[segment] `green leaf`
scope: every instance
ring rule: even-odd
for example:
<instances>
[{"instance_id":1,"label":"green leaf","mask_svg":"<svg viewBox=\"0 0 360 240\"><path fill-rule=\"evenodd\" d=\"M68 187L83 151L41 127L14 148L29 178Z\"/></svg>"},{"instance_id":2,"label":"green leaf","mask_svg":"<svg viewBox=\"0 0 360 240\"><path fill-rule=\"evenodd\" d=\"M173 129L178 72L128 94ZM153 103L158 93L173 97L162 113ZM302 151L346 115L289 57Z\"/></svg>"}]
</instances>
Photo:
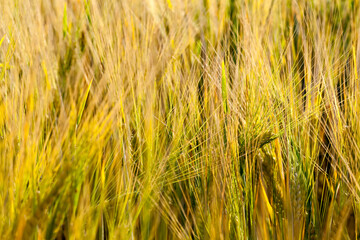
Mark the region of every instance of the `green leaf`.
<instances>
[{"instance_id":1,"label":"green leaf","mask_svg":"<svg viewBox=\"0 0 360 240\"><path fill-rule=\"evenodd\" d=\"M5 34L1 39L0 42L0 48L5 38Z\"/></svg>"},{"instance_id":2,"label":"green leaf","mask_svg":"<svg viewBox=\"0 0 360 240\"><path fill-rule=\"evenodd\" d=\"M88 20L90 25L92 25L92 23L90 13L90 9L89 0L84 0L85 8L85 10L87 17Z\"/></svg>"},{"instance_id":3,"label":"green leaf","mask_svg":"<svg viewBox=\"0 0 360 240\"><path fill-rule=\"evenodd\" d=\"M63 21L63 37L67 37L66 36L68 32L68 28L67 17L67 7L66 2L64 6Z\"/></svg>"},{"instance_id":4,"label":"green leaf","mask_svg":"<svg viewBox=\"0 0 360 240\"><path fill-rule=\"evenodd\" d=\"M93 80L92 80L89 85L85 94L82 100L79 111L77 121L77 126L78 126L81 120L82 116L85 106L88 96Z\"/></svg>"}]
</instances>

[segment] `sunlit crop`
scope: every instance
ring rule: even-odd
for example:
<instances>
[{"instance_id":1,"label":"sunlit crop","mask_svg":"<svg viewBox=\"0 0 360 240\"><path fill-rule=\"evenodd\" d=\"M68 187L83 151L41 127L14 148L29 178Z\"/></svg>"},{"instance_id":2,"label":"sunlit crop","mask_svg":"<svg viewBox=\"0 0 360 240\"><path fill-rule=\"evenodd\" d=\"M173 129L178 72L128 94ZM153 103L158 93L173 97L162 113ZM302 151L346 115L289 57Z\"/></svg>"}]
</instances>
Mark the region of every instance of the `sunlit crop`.
<instances>
[{"instance_id":1,"label":"sunlit crop","mask_svg":"<svg viewBox=\"0 0 360 240\"><path fill-rule=\"evenodd\" d=\"M360 2L355 0L8 0L0 0L0 239L292 239L355 239L360 237L360 72Z\"/></svg>"}]
</instances>

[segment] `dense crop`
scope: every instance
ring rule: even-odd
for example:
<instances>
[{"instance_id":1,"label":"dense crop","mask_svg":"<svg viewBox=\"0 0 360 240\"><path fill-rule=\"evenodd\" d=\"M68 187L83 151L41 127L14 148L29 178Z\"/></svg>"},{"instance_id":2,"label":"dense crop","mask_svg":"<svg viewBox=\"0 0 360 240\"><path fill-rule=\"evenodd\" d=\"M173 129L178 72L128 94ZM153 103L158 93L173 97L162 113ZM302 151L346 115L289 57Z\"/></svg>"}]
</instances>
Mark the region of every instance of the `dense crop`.
<instances>
[{"instance_id":1,"label":"dense crop","mask_svg":"<svg viewBox=\"0 0 360 240\"><path fill-rule=\"evenodd\" d=\"M0 0L0 239L356 239L360 234L360 72L360 4L357 0L63 0Z\"/></svg>"}]
</instances>

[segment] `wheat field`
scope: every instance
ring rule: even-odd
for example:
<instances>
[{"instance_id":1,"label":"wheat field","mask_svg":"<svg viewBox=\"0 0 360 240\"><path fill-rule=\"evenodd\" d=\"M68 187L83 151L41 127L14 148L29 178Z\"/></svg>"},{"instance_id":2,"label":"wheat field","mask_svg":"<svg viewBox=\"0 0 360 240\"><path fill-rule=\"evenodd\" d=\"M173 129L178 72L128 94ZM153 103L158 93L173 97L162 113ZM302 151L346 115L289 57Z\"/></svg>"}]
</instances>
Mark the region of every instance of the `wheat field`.
<instances>
[{"instance_id":1,"label":"wheat field","mask_svg":"<svg viewBox=\"0 0 360 240\"><path fill-rule=\"evenodd\" d=\"M0 0L0 239L265 239L358 239L360 235L360 0Z\"/></svg>"}]
</instances>

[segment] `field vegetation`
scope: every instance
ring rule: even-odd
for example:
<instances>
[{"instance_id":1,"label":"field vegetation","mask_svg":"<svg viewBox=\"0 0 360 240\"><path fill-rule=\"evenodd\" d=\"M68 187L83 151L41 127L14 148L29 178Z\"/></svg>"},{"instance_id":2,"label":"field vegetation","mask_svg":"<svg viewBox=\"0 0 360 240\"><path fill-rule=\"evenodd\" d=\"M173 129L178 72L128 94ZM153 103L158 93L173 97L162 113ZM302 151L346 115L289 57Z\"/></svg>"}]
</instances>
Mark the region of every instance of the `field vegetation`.
<instances>
[{"instance_id":1,"label":"field vegetation","mask_svg":"<svg viewBox=\"0 0 360 240\"><path fill-rule=\"evenodd\" d=\"M0 0L0 239L288 239L356 239L360 236L360 4L358 0L25 0Z\"/></svg>"}]
</instances>

